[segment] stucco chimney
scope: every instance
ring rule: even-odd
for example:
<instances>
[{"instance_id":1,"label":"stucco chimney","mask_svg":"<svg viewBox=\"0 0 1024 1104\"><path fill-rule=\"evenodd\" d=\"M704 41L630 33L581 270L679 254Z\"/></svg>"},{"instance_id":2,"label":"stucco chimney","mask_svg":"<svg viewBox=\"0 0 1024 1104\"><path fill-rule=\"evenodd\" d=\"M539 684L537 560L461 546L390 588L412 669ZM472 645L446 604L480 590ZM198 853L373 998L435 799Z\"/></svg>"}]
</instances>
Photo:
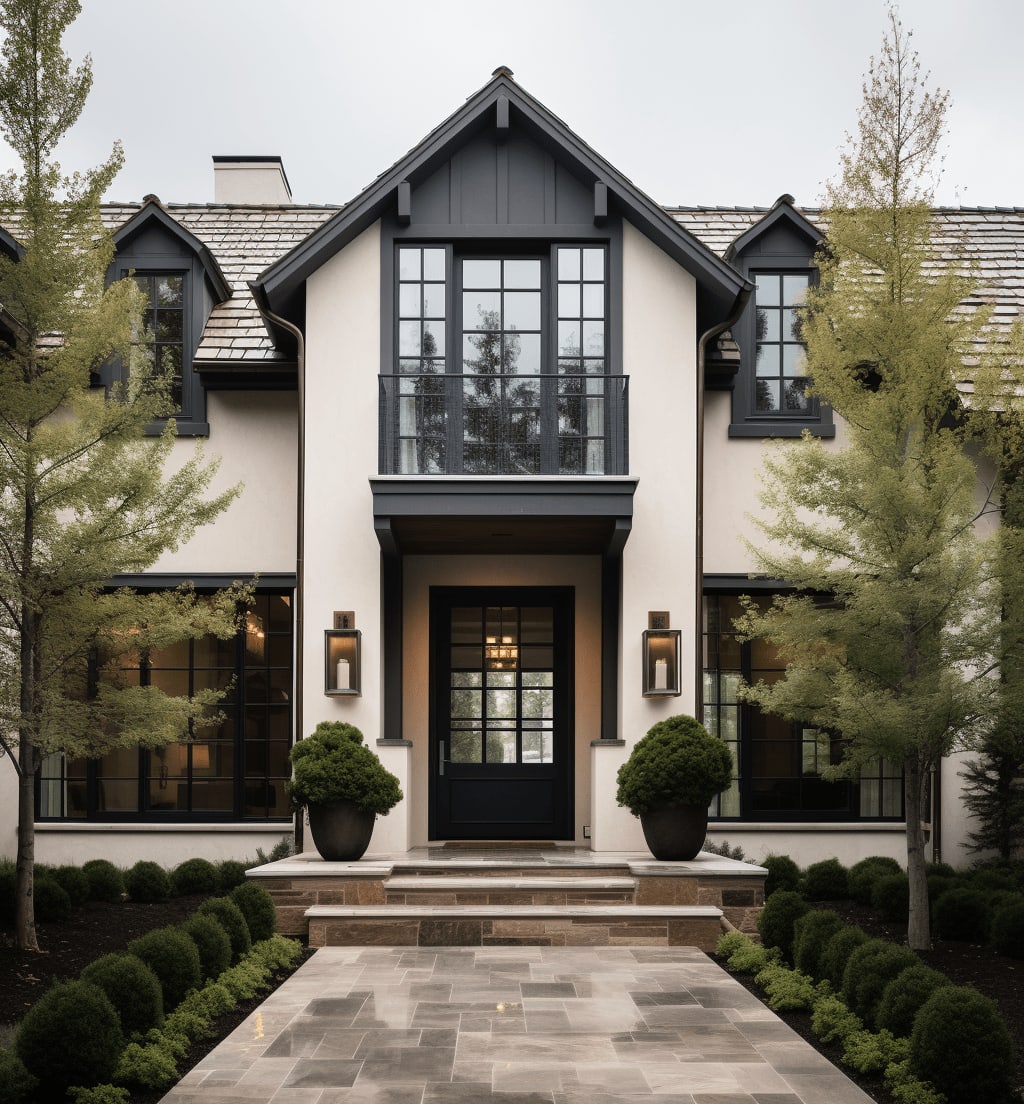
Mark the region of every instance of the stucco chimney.
<instances>
[{"instance_id":1,"label":"stucco chimney","mask_svg":"<svg viewBox=\"0 0 1024 1104\"><path fill-rule=\"evenodd\" d=\"M250 205L271 204L287 204L292 202L291 191L280 156L213 156L215 185L213 200L217 203Z\"/></svg>"}]
</instances>

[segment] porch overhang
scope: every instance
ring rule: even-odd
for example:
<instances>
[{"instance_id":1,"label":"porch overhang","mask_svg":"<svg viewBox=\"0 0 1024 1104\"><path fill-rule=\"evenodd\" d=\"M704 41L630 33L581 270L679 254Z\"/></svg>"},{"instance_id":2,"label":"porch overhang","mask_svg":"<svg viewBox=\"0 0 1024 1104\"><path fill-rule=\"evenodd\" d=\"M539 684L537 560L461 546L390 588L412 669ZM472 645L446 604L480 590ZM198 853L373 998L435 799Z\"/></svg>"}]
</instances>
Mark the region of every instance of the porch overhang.
<instances>
[{"instance_id":1,"label":"porch overhang","mask_svg":"<svg viewBox=\"0 0 1024 1104\"><path fill-rule=\"evenodd\" d=\"M594 554L619 557L631 528L634 492L639 479L632 477L487 477L383 476L370 479L375 531L386 558L410 554Z\"/></svg>"}]
</instances>

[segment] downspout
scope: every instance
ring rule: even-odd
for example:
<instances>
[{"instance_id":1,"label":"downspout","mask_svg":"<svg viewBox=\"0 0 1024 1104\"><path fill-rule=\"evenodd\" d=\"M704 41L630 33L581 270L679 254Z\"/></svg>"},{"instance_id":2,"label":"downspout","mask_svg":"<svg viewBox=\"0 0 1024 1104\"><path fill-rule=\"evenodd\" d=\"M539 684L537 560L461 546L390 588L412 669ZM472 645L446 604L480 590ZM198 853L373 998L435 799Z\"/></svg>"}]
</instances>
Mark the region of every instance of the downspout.
<instances>
[{"instance_id":1,"label":"downspout","mask_svg":"<svg viewBox=\"0 0 1024 1104\"><path fill-rule=\"evenodd\" d=\"M939 758L932 770L931 791L932 808L931 815L931 827L932 861L938 863L942 861L942 817L941 794L941 775L942 759Z\"/></svg>"},{"instance_id":2,"label":"downspout","mask_svg":"<svg viewBox=\"0 0 1024 1104\"><path fill-rule=\"evenodd\" d=\"M295 630L295 700L294 711L296 740L302 739L303 727L304 617L304 495L305 473L305 354L303 333L296 325L271 311L267 305L261 289L251 284L251 289L258 308L265 319L292 335L296 342L296 369L298 417L297 436L296 570L296 583L294 616ZM296 854L304 850L304 814L299 809L294 815L294 843Z\"/></svg>"},{"instance_id":3,"label":"downspout","mask_svg":"<svg viewBox=\"0 0 1024 1104\"><path fill-rule=\"evenodd\" d=\"M704 523L704 447L705 381L706 350L709 343L725 331L732 328L743 314L754 290L749 285L738 293L732 312L724 321L706 330L699 338L697 353L696 440L695 567L695 584L694 607L695 625L694 686L695 718L702 723L703 716L703 580L704 568L703 545Z\"/></svg>"}]
</instances>

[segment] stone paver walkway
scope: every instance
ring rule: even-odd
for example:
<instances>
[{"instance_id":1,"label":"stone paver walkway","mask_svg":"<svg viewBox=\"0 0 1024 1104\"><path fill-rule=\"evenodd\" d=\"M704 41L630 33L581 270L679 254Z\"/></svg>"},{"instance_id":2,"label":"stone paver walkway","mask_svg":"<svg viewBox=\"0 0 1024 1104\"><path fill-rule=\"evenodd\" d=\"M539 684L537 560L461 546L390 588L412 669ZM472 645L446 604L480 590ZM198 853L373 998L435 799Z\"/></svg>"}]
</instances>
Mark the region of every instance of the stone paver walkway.
<instances>
[{"instance_id":1,"label":"stone paver walkway","mask_svg":"<svg viewBox=\"0 0 1024 1104\"><path fill-rule=\"evenodd\" d=\"M164 1104L551 1104L870 1104L870 1098L703 953L693 948L637 947L515 947L474 948L336 947L321 949L165 1097Z\"/></svg>"}]
</instances>

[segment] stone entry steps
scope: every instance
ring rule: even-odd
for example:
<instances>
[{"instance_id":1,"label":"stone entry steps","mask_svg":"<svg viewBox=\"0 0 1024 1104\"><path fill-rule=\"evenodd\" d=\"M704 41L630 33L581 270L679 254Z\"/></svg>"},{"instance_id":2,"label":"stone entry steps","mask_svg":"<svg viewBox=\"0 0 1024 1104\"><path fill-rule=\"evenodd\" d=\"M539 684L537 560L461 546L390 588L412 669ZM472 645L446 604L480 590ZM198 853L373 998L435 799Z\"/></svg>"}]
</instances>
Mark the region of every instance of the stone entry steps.
<instances>
[{"instance_id":1,"label":"stone entry steps","mask_svg":"<svg viewBox=\"0 0 1024 1104\"><path fill-rule=\"evenodd\" d=\"M382 883L386 905L615 905L634 905L636 884L633 877L546 876L535 874L529 877L517 875L428 876L392 876Z\"/></svg>"}]
</instances>

